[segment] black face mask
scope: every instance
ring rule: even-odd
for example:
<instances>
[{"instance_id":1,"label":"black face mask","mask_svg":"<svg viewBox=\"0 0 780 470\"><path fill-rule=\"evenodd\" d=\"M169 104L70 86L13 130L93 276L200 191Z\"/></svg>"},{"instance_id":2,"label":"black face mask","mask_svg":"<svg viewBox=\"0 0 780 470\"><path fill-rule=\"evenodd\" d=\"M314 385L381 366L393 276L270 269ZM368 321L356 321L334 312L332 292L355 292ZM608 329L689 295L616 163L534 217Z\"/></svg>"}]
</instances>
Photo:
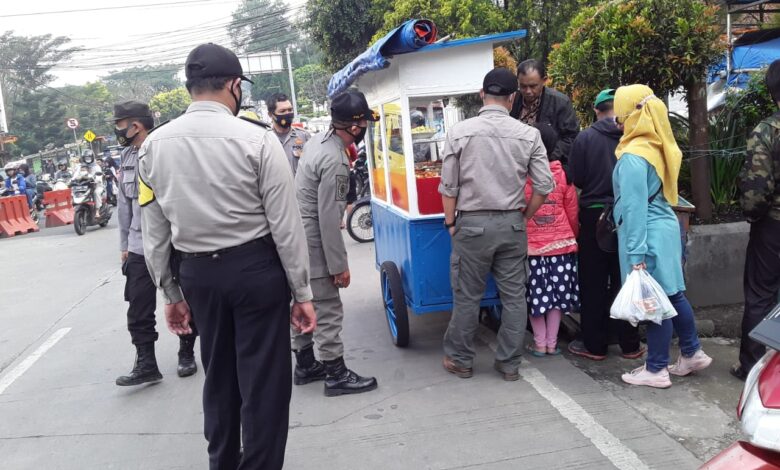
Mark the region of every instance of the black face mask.
<instances>
[{"instance_id":1,"label":"black face mask","mask_svg":"<svg viewBox=\"0 0 780 470\"><path fill-rule=\"evenodd\" d=\"M241 107L241 104L243 100L243 91L240 86L240 81L239 84L239 91L238 95L235 94L231 85L230 92L236 102L236 107L234 112L234 116L237 116L240 111Z\"/></svg>"},{"instance_id":2,"label":"black face mask","mask_svg":"<svg viewBox=\"0 0 780 470\"><path fill-rule=\"evenodd\" d=\"M291 127L293 123L294 117L294 113L289 113L280 115L273 114L273 118L276 124L282 128L287 129Z\"/></svg>"},{"instance_id":3,"label":"black face mask","mask_svg":"<svg viewBox=\"0 0 780 470\"><path fill-rule=\"evenodd\" d=\"M348 133L354 137L355 141L354 140L355 145L359 145L364 139L367 132L367 127L359 127L360 131L356 134L354 134L348 130L347 131Z\"/></svg>"},{"instance_id":4,"label":"black face mask","mask_svg":"<svg viewBox=\"0 0 780 470\"><path fill-rule=\"evenodd\" d=\"M137 136L137 132L133 137L128 137L127 134L130 126L123 129L114 129L114 132L117 138L118 144L123 147L127 147L130 146Z\"/></svg>"}]
</instances>

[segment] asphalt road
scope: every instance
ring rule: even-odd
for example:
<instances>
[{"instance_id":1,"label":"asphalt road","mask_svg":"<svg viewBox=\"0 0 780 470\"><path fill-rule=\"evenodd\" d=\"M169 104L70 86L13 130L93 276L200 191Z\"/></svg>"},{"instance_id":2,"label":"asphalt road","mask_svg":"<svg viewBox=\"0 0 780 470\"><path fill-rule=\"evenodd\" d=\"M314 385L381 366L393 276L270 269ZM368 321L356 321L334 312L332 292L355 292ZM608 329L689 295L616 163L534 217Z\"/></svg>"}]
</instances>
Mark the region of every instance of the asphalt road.
<instances>
[{"instance_id":1,"label":"asphalt road","mask_svg":"<svg viewBox=\"0 0 780 470\"><path fill-rule=\"evenodd\" d=\"M286 467L290 469L599 469L694 469L738 435L732 414L740 389L725 373L734 350L730 343L717 340L705 342L708 351L717 351L715 366L699 377L674 381L674 388L664 391L627 387L619 382L619 373L641 363L614 359L596 365L563 357L530 359L522 366L522 380L506 384L492 369L492 332L481 330L474 378L462 381L441 368L441 338L450 315L444 312L411 318L412 341L408 349L397 349L390 341L383 313L372 244L359 245L349 240L353 285L344 292L346 360L358 373L378 376L379 389L359 396L324 398L321 383L294 388ZM80 238L67 226L0 241L0 263L4 273L0 289L0 469L207 469L206 443L202 434L201 392L203 373L182 380L175 375L177 339L163 329L156 350L164 380L157 385L123 389L114 385L115 378L131 370L134 354L125 325L124 280L119 269L118 233L114 222L105 229L92 229Z\"/></svg>"}]
</instances>

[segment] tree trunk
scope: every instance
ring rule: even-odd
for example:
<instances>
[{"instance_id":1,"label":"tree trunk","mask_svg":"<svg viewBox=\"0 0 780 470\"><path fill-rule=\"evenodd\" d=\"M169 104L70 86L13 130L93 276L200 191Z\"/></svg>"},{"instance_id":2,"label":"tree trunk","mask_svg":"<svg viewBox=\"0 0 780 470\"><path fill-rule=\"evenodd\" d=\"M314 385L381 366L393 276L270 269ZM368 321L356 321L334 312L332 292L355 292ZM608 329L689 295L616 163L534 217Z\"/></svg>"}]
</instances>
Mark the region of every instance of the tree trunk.
<instances>
[{"instance_id":1,"label":"tree trunk","mask_svg":"<svg viewBox=\"0 0 780 470\"><path fill-rule=\"evenodd\" d=\"M690 162L693 202L696 207L696 216L703 221L709 221L712 217L713 206L711 196L710 171L711 163L709 154L708 123L706 86L702 79L697 79L690 82L687 88L687 98L689 109L690 135L690 146L692 153Z\"/></svg>"}]
</instances>

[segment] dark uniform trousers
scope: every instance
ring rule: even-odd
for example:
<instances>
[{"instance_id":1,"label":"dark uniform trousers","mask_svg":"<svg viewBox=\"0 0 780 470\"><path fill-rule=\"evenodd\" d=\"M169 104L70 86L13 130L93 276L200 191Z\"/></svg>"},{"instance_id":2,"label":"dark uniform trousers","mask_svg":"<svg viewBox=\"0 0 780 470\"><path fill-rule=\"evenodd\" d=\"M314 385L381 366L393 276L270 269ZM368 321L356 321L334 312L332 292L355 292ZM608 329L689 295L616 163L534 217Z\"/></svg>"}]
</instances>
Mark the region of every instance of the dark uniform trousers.
<instances>
[{"instance_id":1,"label":"dark uniform trousers","mask_svg":"<svg viewBox=\"0 0 780 470\"><path fill-rule=\"evenodd\" d=\"M622 286L618 253L607 253L598 246L596 238L596 224L603 210L599 208L581 208L579 213L580 233L578 240L578 259L581 309L581 326L584 345L591 354L606 355L611 332L617 334L619 344L623 353L632 353L640 349L640 340L638 329L627 322L611 319L609 312L613 301Z\"/></svg>"},{"instance_id":2,"label":"dark uniform trousers","mask_svg":"<svg viewBox=\"0 0 780 470\"><path fill-rule=\"evenodd\" d=\"M129 304L127 315L128 329L131 335L132 343L138 345L157 341L158 335L155 316L157 291L146 265L144 256L129 251L127 260L123 267L123 273L126 277L125 291L124 293L125 299ZM183 337L191 340L198 336L197 330L193 322L191 326L193 333Z\"/></svg>"},{"instance_id":3,"label":"dark uniform trousers","mask_svg":"<svg viewBox=\"0 0 780 470\"><path fill-rule=\"evenodd\" d=\"M772 309L777 302L780 289L780 221L766 217L761 220L751 224L749 243L747 249L743 283L745 299L745 307L742 324L742 334L739 360L744 370L749 371L765 353L765 347L749 338L749 334L765 317Z\"/></svg>"},{"instance_id":4,"label":"dark uniform trousers","mask_svg":"<svg viewBox=\"0 0 780 470\"><path fill-rule=\"evenodd\" d=\"M183 258L180 270L180 284L201 334L201 356L205 374L203 394L204 433L207 440L211 470L278 470L283 466L288 430L292 375L289 325L291 295L280 259L272 242L260 241L236 248L226 253L200 257ZM243 460L239 461L239 450L243 442Z\"/></svg>"}]
</instances>

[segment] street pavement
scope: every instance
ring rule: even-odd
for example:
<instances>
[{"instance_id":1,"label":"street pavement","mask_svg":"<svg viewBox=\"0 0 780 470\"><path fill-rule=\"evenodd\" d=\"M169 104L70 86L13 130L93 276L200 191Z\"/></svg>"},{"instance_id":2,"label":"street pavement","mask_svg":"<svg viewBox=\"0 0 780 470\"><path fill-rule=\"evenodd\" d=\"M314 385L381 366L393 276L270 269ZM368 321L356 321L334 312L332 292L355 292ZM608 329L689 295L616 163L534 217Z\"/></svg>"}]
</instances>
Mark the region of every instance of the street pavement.
<instances>
[{"instance_id":1,"label":"street pavement","mask_svg":"<svg viewBox=\"0 0 780 470\"><path fill-rule=\"evenodd\" d=\"M474 377L465 381L445 372L441 365L441 339L450 315L445 312L410 318L411 345L403 350L392 346L383 312L372 244L359 245L347 238L353 284L342 293L347 313L344 332L347 364L361 374L377 376L380 388L364 395L324 398L321 382L294 388L286 465L287 469L615 469L695 469L739 435L732 415L741 387L725 373L736 353L732 342L717 339L705 341L705 349L715 355L715 365L699 376L678 380L670 391L627 387L618 380L621 372L642 363L613 358L598 364L565 357L531 358L521 367L522 380L507 384L492 368L495 335L484 327L479 334ZM80 238L68 226L0 241L0 261L4 274L0 288L0 469L207 469L206 443L202 433L201 392L203 373L184 379L175 376L178 340L162 327L156 353L165 380L155 385L126 388L114 386L115 377L129 372L135 355L125 325L124 281L119 267L118 232L114 221L105 229L92 228Z\"/></svg>"}]
</instances>

